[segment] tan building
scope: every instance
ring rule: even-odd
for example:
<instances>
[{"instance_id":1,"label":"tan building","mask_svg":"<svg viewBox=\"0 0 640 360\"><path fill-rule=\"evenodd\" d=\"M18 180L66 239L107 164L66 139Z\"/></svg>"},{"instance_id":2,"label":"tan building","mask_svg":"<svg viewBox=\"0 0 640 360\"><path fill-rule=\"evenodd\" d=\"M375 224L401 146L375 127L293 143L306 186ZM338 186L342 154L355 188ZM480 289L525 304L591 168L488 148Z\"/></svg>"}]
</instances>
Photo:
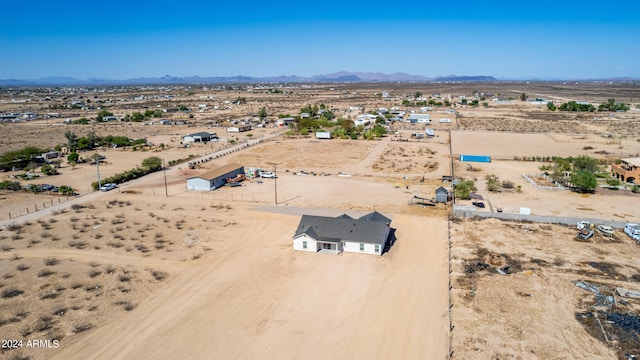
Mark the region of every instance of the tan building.
<instances>
[{"instance_id":1,"label":"tan building","mask_svg":"<svg viewBox=\"0 0 640 360\"><path fill-rule=\"evenodd\" d=\"M613 164L611 168L612 177L613 176L623 182L631 182L640 183L640 158L628 158L622 160L621 164Z\"/></svg>"}]
</instances>

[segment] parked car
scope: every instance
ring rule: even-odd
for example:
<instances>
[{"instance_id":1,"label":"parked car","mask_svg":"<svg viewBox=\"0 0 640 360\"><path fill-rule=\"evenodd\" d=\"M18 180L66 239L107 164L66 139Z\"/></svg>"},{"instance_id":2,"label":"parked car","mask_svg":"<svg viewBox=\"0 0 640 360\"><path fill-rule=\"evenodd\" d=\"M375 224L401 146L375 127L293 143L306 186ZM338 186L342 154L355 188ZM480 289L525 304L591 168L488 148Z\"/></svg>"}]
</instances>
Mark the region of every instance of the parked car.
<instances>
[{"instance_id":1,"label":"parked car","mask_svg":"<svg viewBox=\"0 0 640 360\"><path fill-rule=\"evenodd\" d=\"M577 229L580 230L585 229L589 229L591 227L591 223L587 221L578 221L577 224Z\"/></svg>"},{"instance_id":2,"label":"parked car","mask_svg":"<svg viewBox=\"0 0 640 360\"><path fill-rule=\"evenodd\" d=\"M580 240L585 240L585 241L589 239L594 235L594 231L587 228L585 228L581 230L580 231L577 235L577 239Z\"/></svg>"},{"instance_id":3,"label":"parked car","mask_svg":"<svg viewBox=\"0 0 640 360\"><path fill-rule=\"evenodd\" d=\"M606 225L600 224L596 226L596 231L602 235L608 237L613 237L614 233L614 231L613 227Z\"/></svg>"},{"instance_id":4,"label":"parked car","mask_svg":"<svg viewBox=\"0 0 640 360\"><path fill-rule=\"evenodd\" d=\"M118 187L117 184L113 183L109 183L105 184L100 187L100 191L102 191L104 192L112 190Z\"/></svg>"},{"instance_id":5,"label":"parked car","mask_svg":"<svg viewBox=\"0 0 640 360\"><path fill-rule=\"evenodd\" d=\"M272 172L261 172L260 175L260 177L265 178L276 178L276 174Z\"/></svg>"}]
</instances>

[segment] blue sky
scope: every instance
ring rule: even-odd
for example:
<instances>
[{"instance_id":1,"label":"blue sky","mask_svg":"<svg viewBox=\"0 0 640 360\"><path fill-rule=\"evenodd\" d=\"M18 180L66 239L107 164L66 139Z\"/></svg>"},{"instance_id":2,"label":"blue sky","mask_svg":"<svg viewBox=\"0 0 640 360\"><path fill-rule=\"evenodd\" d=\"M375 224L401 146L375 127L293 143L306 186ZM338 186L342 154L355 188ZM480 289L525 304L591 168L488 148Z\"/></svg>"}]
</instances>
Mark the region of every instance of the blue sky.
<instances>
[{"instance_id":1,"label":"blue sky","mask_svg":"<svg viewBox=\"0 0 640 360\"><path fill-rule=\"evenodd\" d=\"M571 79L617 77L640 77L640 1L494 1L490 2L442 1L432 4L427 1L408 2L286 1L203 2L189 0L177 1L31 1L12 1L2 6L4 14L0 23L0 78L29 79L51 76L70 76L82 79L94 77L116 79L170 75L175 76L267 76L290 75L308 76L345 71L396 73L401 72L427 76L450 75L491 75L501 78L554 78Z\"/></svg>"}]
</instances>

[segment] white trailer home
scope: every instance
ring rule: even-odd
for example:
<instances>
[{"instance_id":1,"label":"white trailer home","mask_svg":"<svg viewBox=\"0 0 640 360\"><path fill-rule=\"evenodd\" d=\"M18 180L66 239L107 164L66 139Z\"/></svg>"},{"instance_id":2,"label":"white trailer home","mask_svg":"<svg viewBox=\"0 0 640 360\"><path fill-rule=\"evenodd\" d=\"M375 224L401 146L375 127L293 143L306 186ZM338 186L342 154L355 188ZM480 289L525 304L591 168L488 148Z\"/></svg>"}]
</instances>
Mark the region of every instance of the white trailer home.
<instances>
[{"instance_id":1,"label":"white trailer home","mask_svg":"<svg viewBox=\"0 0 640 360\"><path fill-rule=\"evenodd\" d=\"M423 123L427 124L430 123L430 114L426 114L414 113L409 115L408 121L412 123Z\"/></svg>"},{"instance_id":2,"label":"white trailer home","mask_svg":"<svg viewBox=\"0 0 640 360\"><path fill-rule=\"evenodd\" d=\"M631 223L627 223L624 228L624 232L637 242L640 242L640 226L639 224Z\"/></svg>"}]
</instances>

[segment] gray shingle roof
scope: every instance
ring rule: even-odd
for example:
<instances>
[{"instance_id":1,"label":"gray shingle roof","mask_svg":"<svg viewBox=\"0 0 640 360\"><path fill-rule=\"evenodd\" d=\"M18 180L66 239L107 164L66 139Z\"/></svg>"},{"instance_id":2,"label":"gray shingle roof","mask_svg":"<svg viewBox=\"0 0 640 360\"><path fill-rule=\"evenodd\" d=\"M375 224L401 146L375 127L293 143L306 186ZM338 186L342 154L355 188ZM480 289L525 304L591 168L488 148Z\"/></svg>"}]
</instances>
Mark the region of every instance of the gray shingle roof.
<instances>
[{"instance_id":1,"label":"gray shingle roof","mask_svg":"<svg viewBox=\"0 0 640 360\"><path fill-rule=\"evenodd\" d=\"M376 211L372 212L359 218L360 220L375 221L381 221L390 224L392 220L388 218Z\"/></svg>"},{"instance_id":2,"label":"gray shingle roof","mask_svg":"<svg viewBox=\"0 0 640 360\"><path fill-rule=\"evenodd\" d=\"M384 245L387 232L387 228L391 220L376 212L374 212L358 219L354 219L349 217L340 216L336 218L320 216L303 215L293 238L305 234L320 241L331 242L337 242L344 240L352 242L377 244Z\"/></svg>"}]
</instances>

